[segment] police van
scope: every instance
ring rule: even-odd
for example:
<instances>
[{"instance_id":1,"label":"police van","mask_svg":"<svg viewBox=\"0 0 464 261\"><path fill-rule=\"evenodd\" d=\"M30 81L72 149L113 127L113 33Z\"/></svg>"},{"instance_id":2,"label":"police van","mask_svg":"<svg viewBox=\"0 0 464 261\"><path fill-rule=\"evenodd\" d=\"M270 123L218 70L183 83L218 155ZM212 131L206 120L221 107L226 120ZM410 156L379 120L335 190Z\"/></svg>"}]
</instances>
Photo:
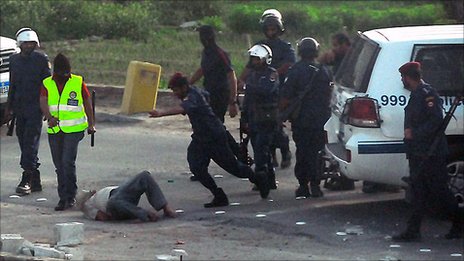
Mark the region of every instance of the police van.
<instances>
[{"instance_id":1,"label":"police van","mask_svg":"<svg viewBox=\"0 0 464 261\"><path fill-rule=\"evenodd\" d=\"M0 53L0 116L3 120L4 111L6 104L8 95L9 87L9 56L20 51L16 44L16 41L10 38L0 36L0 48L1 46Z\"/></svg>"},{"instance_id":2,"label":"police van","mask_svg":"<svg viewBox=\"0 0 464 261\"><path fill-rule=\"evenodd\" d=\"M463 95L464 59L464 25L452 25L415 26L377 29L359 33L350 51L344 59L334 79L334 87L332 97L332 114L325 126L326 140L325 152L326 170L330 170L350 179L361 180L394 185L407 186L401 178L409 176L408 164L403 141L404 109L409 99L410 92L403 88L398 68L406 62L417 61L421 63L424 81L430 84L438 91L443 103L444 111L448 111L456 95ZM464 186L464 104L460 102L446 130L447 138L450 150L449 164L450 186L457 197L462 203Z\"/></svg>"}]
</instances>

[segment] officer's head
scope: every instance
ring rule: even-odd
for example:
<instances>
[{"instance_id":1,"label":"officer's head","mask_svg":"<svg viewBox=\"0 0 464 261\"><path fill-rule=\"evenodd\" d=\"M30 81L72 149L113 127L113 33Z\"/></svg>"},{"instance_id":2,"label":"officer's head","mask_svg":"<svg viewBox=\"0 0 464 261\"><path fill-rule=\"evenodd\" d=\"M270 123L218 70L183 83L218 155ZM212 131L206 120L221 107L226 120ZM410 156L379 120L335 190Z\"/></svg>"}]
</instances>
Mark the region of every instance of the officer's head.
<instances>
[{"instance_id":1,"label":"officer's head","mask_svg":"<svg viewBox=\"0 0 464 261\"><path fill-rule=\"evenodd\" d=\"M33 52L36 47L40 46L39 40L36 32L34 31L30 28L22 28L17 31L16 35L17 45L21 50L21 54L28 56L29 55Z\"/></svg>"},{"instance_id":2,"label":"officer's head","mask_svg":"<svg viewBox=\"0 0 464 261\"><path fill-rule=\"evenodd\" d=\"M196 29L199 33L200 40L203 45L205 47L215 43L215 34L214 29L212 26L208 25L204 25Z\"/></svg>"},{"instance_id":3,"label":"officer's head","mask_svg":"<svg viewBox=\"0 0 464 261\"><path fill-rule=\"evenodd\" d=\"M253 68L257 70L262 69L271 64L272 60L272 52L270 48L266 45L262 44L257 44L248 50L248 52L250 59L250 63Z\"/></svg>"},{"instance_id":4,"label":"officer's head","mask_svg":"<svg viewBox=\"0 0 464 261\"><path fill-rule=\"evenodd\" d=\"M58 53L54 59L53 64L53 72L55 76L62 79L65 78L69 78L69 77L71 73L71 68L69 60L66 56L61 53Z\"/></svg>"},{"instance_id":5,"label":"officer's head","mask_svg":"<svg viewBox=\"0 0 464 261\"><path fill-rule=\"evenodd\" d=\"M302 59L311 60L315 59L318 55L319 49L319 43L313 38L309 37L305 37L298 41L297 46L298 54Z\"/></svg>"},{"instance_id":6,"label":"officer's head","mask_svg":"<svg viewBox=\"0 0 464 261\"><path fill-rule=\"evenodd\" d=\"M188 87L189 85L187 77L183 76L181 72L176 72L170 79L168 84L168 88L170 88L179 99L184 99L187 95Z\"/></svg>"},{"instance_id":7,"label":"officer's head","mask_svg":"<svg viewBox=\"0 0 464 261\"><path fill-rule=\"evenodd\" d=\"M342 32L341 32L334 34L332 37L332 49L335 54L340 56L344 56L347 53L351 46L351 41L349 37L346 33Z\"/></svg>"},{"instance_id":8,"label":"officer's head","mask_svg":"<svg viewBox=\"0 0 464 261\"><path fill-rule=\"evenodd\" d=\"M399 72L401 73L401 79L403 83L405 89L412 90L420 83L421 79L421 64L418 62L408 62L404 64L399 68Z\"/></svg>"},{"instance_id":9,"label":"officer's head","mask_svg":"<svg viewBox=\"0 0 464 261\"><path fill-rule=\"evenodd\" d=\"M262 27L263 32L268 39L274 39L278 37L283 34L284 30L284 28L282 20L282 16L278 10L274 9L269 9L264 11L260 20Z\"/></svg>"}]
</instances>

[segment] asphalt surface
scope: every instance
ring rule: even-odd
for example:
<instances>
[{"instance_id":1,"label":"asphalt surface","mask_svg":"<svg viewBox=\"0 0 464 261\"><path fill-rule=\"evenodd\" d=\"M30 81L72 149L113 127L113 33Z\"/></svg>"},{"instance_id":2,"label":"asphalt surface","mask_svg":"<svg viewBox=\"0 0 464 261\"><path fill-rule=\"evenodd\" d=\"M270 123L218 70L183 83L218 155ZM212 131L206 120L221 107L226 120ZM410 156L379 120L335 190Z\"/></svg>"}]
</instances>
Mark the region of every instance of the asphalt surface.
<instances>
[{"instance_id":1,"label":"asphalt surface","mask_svg":"<svg viewBox=\"0 0 464 261\"><path fill-rule=\"evenodd\" d=\"M210 170L219 186L223 187L229 198L230 206L211 209L204 209L202 204L212 199L210 193L197 182L191 182L186 159L186 149L190 140L190 127L187 117L175 116L158 119L150 119L143 113L128 116L119 114L120 90L112 90L109 95L102 92L97 103L97 130L94 148L89 146L91 138L87 137L81 142L77 161L79 189L99 188L120 183L141 170L149 170L158 182L172 207L182 211L175 220L162 217L157 223L99 222L85 219L78 210L56 212L52 209L58 201L56 189L56 179L44 128L39 154L44 191L19 198L11 198L20 176L19 161L19 148L15 137L5 137L5 126L0 128L1 164L0 204L1 232L19 234L31 242L54 244L53 226L57 223L76 221L85 223L85 242L78 247L83 251L86 260L156 260L172 253L172 249L183 249L188 253L182 260L463 260L463 240L447 240L443 238L451 223L432 215L426 218L423 225L421 243L391 243L391 235L404 229L409 207L404 201L404 192L367 194L361 193L360 182L356 182L356 190L339 192L323 190L325 197L297 200L293 196L297 185L292 169L277 169L278 189L271 191L268 199L261 199L258 192L251 191L251 184L225 172L212 162ZM227 118L227 128L238 138L238 119ZM164 95L159 97L159 106L166 106L174 101ZM148 208L147 200L142 197L141 206ZM47 198L39 203L37 198Z\"/></svg>"}]
</instances>

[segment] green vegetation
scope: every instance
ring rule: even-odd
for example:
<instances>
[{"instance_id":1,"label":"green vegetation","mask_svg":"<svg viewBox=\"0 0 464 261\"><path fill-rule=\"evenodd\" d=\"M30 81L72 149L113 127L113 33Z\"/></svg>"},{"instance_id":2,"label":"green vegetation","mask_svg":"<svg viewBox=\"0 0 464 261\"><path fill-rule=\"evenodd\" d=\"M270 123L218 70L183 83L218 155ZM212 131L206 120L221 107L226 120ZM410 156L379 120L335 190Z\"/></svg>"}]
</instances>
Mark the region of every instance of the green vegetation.
<instances>
[{"instance_id":1,"label":"green vegetation","mask_svg":"<svg viewBox=\"0 0 464 261\"><path fill-rule=\"evenodd\" d=\"M0 29L2 35L14 38L14 34L19 28L29 26L37 31L45 51L52 59L59 51L70 56L74 72L84 75L87 82L112 85L124 85L127 66L131 60L137 60L160 64L162 68L162 88L170 74L178 70L190 75L199 67L202 46L192 28L182 29L178 26L187 21L197 21L201 24L211 24L221 31L217 37L219 45L229 52L239 75L247 59L246 52L250 44L262 38L259 19L264 9L275 8L282 12L286 29L283 38L292 43L303 36L314 36L322 43L322 49L328 49L330 36L334 32L344 30L351 34L360 31L381 27L428 24L455 23L448 16L441 1L247 1L214 0L210 1L134 1L113 0L91 1L67 0L54 1L40 0L3 0L0 6Z\"/></svg>"}]
</instances>

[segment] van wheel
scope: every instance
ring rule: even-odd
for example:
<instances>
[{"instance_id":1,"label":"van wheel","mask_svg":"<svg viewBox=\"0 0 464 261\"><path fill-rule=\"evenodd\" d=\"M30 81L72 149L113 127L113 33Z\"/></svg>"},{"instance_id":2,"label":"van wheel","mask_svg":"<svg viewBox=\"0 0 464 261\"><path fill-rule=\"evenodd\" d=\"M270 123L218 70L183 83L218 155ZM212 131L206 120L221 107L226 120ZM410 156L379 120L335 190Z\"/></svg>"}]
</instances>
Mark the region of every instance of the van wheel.
<instances>
[{"instance_id":1,"label":"van wheel","mask_svg":"<svg viewBox=\"0 0 464 261\"><path fill-rule=\"evenodd\" d=\"M451 162L447 165L449 180L448 184L451 191L457 200L460 208L464 208L464 161L462 161L457 160Z\"/></svg>"}]
</instances>

